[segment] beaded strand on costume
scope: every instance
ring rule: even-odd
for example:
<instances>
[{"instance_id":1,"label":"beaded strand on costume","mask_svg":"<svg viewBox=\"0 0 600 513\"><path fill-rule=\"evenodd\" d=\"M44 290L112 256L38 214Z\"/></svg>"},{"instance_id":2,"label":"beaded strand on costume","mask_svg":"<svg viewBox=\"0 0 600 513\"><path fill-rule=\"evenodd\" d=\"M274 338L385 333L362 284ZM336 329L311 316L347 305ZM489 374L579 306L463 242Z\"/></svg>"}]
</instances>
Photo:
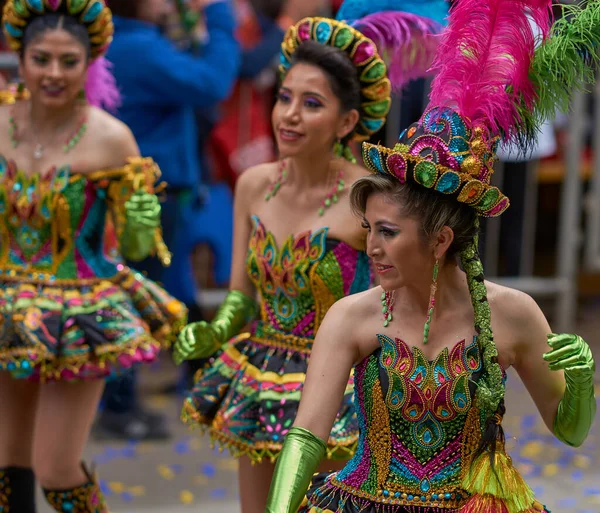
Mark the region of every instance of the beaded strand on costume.
<instances>
[{"instance_id":1,"label":"beaded strand on costume","mask_svg":"<svg viewBox=\"0 0 600 513\"><path fill-rule=\"evenodd\" d=\"M479 407L487 412L489 418L493 418L504 398L505 389L503 382L503 372L498 360L498 352L493 339L491 324L491 312L487 297L487 292L484 280L483 266L479 258L478 246L479 221L476 217L475 224L476 233L471 244L461 252L461 261L466 274L474 311L475 321L475 327L478 334L479 345L482 351L483 373L478 383L477 394L477 399Z\"/></svg>"}]
</instances>

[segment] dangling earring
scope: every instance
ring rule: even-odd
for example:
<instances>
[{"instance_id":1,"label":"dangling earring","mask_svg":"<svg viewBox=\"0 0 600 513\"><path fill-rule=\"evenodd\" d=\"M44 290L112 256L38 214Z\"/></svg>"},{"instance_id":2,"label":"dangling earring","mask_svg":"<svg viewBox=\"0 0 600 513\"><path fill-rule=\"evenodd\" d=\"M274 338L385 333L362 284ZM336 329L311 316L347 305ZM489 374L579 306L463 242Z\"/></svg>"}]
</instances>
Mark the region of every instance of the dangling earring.
<instances>
[{"instance_id":1,"label":"dangling earring","mask_svg":"<svg viewBox=\"0 0 600 513\"><path fill-rule=\"evenodd\" d=\"M425 346L428 341L430 326L435 305L435 297L437 289L437 282L439 270L439 259L436 260L433 271L433 278L432 283L430 289L430 296L426 322L424 328L424 338L423 342Z\"/></svg>"},{"instance_id":2,"label":"dangling earring","mask_svg":"<svg viewBox=\"0 0 600 513\"><path fill-rule=\"evenodd\" d=\"M382 311L384 318L384 327L387 327L393 319L393 308L395 300L395 291L389 292L384 290L381 295Z\"/></svg>"},{"instance_id":3,"label":"dangling earring","mask_svg":"<svg viewBox=\"0 0 600 513\"><path fill-rule=\"evenodd\" d=\"M357 161L349 146L342 143L340 139L334 144L334 153L335 157L342 158L352 163L356 164Z\"/></svg>"},{"instance_id":4,"label":"dangling earring","mask_svg":"<svg viewBox=\"0 0 600 513\"><path fill-rule=\"evenodd\" d=\"M16 94L16 99L19 100L25 99L26 93L25 85L23 81L19 81L17 85Z\"/></svg>"},{"instance_id":5,"label":"dangling earring","mask_svg":"<svg viewBox=\"0 0 600 513\"><path fill-rule=\"evenodd\" d=\"M342 158L344 155L344 146L341 141L341 139L338 139L334 144L333 153L334 151L334 156L338 158Z\"/></svg>"}]
</instances>

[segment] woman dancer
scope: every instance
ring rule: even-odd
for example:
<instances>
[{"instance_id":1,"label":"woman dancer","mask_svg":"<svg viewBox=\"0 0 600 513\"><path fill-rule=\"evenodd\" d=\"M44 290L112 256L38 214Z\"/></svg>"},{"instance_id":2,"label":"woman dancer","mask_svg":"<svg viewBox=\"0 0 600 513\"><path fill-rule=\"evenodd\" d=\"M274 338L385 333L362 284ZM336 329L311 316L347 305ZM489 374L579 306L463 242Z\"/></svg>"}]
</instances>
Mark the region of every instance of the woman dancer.
<instances>
[{"instance_id":1,"label":"woman dancer","mask_svg":"<svg viewBox=\"0 0 600 513\"><path fill-rule=\"evenodd\" d=\"M139 362L153 361L159 350L185 323L186 309L154 284L122 264L124 256L137 261L156 251L166 264L170 258L160 235L160 207L153 186L160 173L151 160L140 158L138 148L129 130L112 116L88 103L86 98L97 103L114 103L114 90L101 59L112 38L111 12L102 1L10 0L5 5L3 21L8 44L19 53L22 84L11 103L0 108L0 290L0 510L21 513L35 512L34 474L42 484L46 499L56 511L68 513L107 512L95 477L80 463L82 454L99 401L105 378Z\"/></svg>"},{"instance_id":2,"label":"woman dancer","mask_svg":"<svg viewBox=\"0 0 600 513\"><path fill-rule=\"evenodd\" d=\"M321 18L307 18L291 28L283 41L281 58L283 79L271 118L282 160L244 171L236 186L234 224L234 249L230 293L211 323L194 323L183 330L175 350L176 359L206 357L220 350L209 366L197 374L195 387L184 403L183 419L189 424L207 427L212 440L230 449L234 456L240 457L240 487L243 513L263 512L275 461L285 436L294 421L313 340L327 310L339 298L367 289L371 284L371 272L365 250L365 232L351 214L347 187L365 175L365 170L355 164L347 142L365 139L382 127L390 105L390 85L384 64L371 40L344 22ZM347 378L343 402L328 440L327 457L331 460L348 459L355 450L358 432L352 401L352 380ZM403 28L416 36L403 51L430 49L417 43L428 38L416 37L440 28L440 24L404 14ZM232 339L260 310L260 319L251 325L250 332ZM258 290L260 298L258 308L253 298ZM428 62L417 62L423 71Z\"/></svg>"},{"instance_id":3,"label":"woman dancer","mask_svg":"<svg viewBox=\"0 0 600 513\"><path fill-rule=\"evenodd\" d=\"M356 456L339 473L317 475L300 510L304 513L534 513L546 511L515 469L505 451L501 425L504 412L505 370L514 366L532 396L546 424L559 440L576 447L585 440L596 410L593 386L594 364L589 346L577 335L554 335L536 303L523 293L485 281L477 250L478 216L498 216L508 207L508 199L490 183L498 136L530 143L532 131L558 103L564 105L581 80L593 79L598 57L600 2L595 0L583 11L572 9L579 17L558 22L551 35L534 55L534 39L527 15L531 16L547 36L550 1L486 2L462 0L453 7L434 67L440 70L432 85L431 103L419 122L405 130L393 150L365 143L362 155L375 175L355 182L350 202L368 230L367 249L380 277L380 286L340 301L330 309L317 334L299 411L279 457L266 512L271 513L296 513L325 449L325 442L353 364L360 437Z\"/></svg>"}]
</instances>

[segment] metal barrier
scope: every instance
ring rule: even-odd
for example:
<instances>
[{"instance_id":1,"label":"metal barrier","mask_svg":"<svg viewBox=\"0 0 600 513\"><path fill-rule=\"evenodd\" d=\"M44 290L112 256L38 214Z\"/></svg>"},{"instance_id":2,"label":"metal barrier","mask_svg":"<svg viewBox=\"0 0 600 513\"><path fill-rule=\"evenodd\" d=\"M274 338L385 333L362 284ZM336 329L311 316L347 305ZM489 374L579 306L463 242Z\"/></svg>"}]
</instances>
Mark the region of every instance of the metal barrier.
<instances>
[{"instance_id":1,"label":"metal barrier","mask_svg":"<svg viewBox=\"0 0 600 513\"><path fill-rule=\"evenodd\" d=\"M500 218L492 220L486 241L486 269L491 281L525 292L535 297L553 297L555 301L555 310L553 320L553 326L556 331L572 331L575 323L577 300L577 275L579 267L578 257L581 246L582 234L580 228L582 210L581 205L583 185L580 172L584 142L585 114L585 94L575 93L572 100L565 157L565 171L561 194L558 233L557 264L556 274L551 277L536 277L532 275L533 250L532 246L536 223L535 216L535 205L537 197L537 184L535 178L535 167L531 165L528 171L528 195L527 199L529 211L525 212L522 246L522 260L521 275L513 278L492 277L497 271L497 262ZM501 169L497 180L502 178Z\"/></svg>"}]
</instances>

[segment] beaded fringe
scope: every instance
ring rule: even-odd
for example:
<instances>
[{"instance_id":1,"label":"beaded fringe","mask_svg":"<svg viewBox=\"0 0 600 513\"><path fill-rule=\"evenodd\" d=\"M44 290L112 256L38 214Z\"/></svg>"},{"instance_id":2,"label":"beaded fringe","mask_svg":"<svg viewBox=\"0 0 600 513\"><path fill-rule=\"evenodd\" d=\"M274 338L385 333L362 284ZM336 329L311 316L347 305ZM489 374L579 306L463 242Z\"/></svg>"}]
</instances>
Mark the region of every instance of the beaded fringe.
<instances>
[{"instance_id":1,"label":"beaded fringe","mask_svg":"<svg viewBox=\"0 0 600 513\"><path fill-rule=\"evenodd\" d=\"M322 486L311 492L309 498L305 500L298 513L345 513L349 510L345 509L348 502L350 503L349 509L358 513L365 511L374 511L378 513L398 513L399 510L408 513L449 513L454 510L446 508L431 506L420 506L389 504L377 502L372 499L359 497L347 491L337 488L333 488L327 481ZM330 509L331 505L337 509ZM463 513L461 509L459 513Z\"/></svg>"},{"instance_id":2,"label":"beaded fringe","mask_svg":"<svg viewBox=\"0 0 600 513\"><path fill-rule=\"evenodd\" d=\"M239 458L243 456L248 456L254 465L266 461L271 463L275 463L284 443L271 443L267 446L261 447L257 445L245 443L237 440L233 437L211 426L214 420L202 414L196 409L191 401L188 398L184 403L181 415L181 420L193 429L199 429L202 434L208 433L211 441L211 448L216 448L221 452L226 449L233 458ZM333 444L328 444L325 459L330 460L347 460L351 458L356 451L358 444L357 440L348 445Z\"/></svg>"}]
</instances>

